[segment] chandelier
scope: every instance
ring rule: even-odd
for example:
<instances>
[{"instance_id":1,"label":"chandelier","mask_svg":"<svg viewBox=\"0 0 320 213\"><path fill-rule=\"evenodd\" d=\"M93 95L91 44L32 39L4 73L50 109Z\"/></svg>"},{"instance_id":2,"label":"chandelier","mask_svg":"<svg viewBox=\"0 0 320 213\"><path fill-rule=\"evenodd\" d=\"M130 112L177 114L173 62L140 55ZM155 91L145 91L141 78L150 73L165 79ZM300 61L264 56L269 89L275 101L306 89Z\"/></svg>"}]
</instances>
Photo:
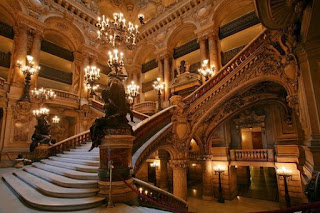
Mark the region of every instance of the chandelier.
<instances>
[{"instance_id":1,"label":"chandelier","mask_svg":"<svg viewBox=\"0 0 320 213\"><path fill-rule=\"evenodd\" d=\"M159 77L156 79L157 80L153 82L153 87L158 93L158 111L161 111L162 110L161 99L161 92L165 87L165 83L161 83L161 78Z\"/></svg>"},{"instance_id":2,"label":"chandelier","mask_svg":"<svg viewBox=\"0 0 320 213\"><path fill-rule=\"evenodd\" d=\"M108 62L107 61L109 68L110 66L111 70L117 74L122 74L122 70L124 66L123 57L123 52L121 52L119 53L118 49L114 49L113 51L109 51L108 53L109 57Z\"/></svg>"},{"instance_id":3,"label":"chandelier","mask_svg":"<svg viewBox=\"0 0 320 213\"><path fill-rule=\"evenodd\" d=\"M84 69L85 73L86 88L91 91L90 94L92 97L95 93L94 91L100 86L94 83L100 79L100 69L95 66L88 66Z\"/></svg>"},{"instance_id":4,"label":"chandelier","mask_svg":"<svg viewBox=\"0 0 320 213\"><path fill-rule=\"evenodd\" d=\"M56 94L55 93L52 89L49 90L42 88L39 89L35 88L32 90L31 91L31 96L37 100L41 103L42 103L47 100L51 100L56 98Z\"/></svg>"},{"instance_id":5,"label":"chandelier","mask_svg":"<svg viewBox=\"0 0 320 213\"><path fill-rule=\"evenodd\" d=\"M130 85L127 86L127 94L129 103L133 105L134 103L134 99L139 95L139 91L140 87L133 82L135 81L132 81Z\"/></svg>"},{"instance_id":6,"label":"chandelier","mask_svg":"<svg viewBox=\"0 0 320 213\"><path fill-rule=\"evenodd\" d=\"M33 115L37 117L46 116L48 115L50 110L48 108L42 107L42 108L35 110L33 110Z\"/></svg>"},{"instance_id":7,"label":"chandelier","mask_svg":"<svg viewBox=\"0 0 320 213\"><path fill-rule=\"evenodd\" d=\"M57 115L52 118L52 123L54 124L58 124L60 121L60 119Z\"/></svg>"},{"instance_id":8,"label":"chandelier","mask_svg":"<svg viewBox=\"0 0 320 213\"><path fill-rule=\"evenodd\" d=\"M113 20L111 20L103 15L101 20L101 17L98 17L98 22L96 25L98 28L97 35L98 33L98 39L102 41L104 43L108 43L112 45L114 47L118 44L124 44L131 49L132 49L132 47L136 45L136 38L139 32L138 31L138 25L134 25L130 22L126 26L126 21L122 13L114 13L113 16Z\"/></svg>"},{"instance_id":9,"label":"chandelier","mask_svg":"<svg viewBox=\"0 0 320 213\"><path fill-rule=\"evenodd\" d=\"M207 81L209 79L209 75L210 77L213 76L215 69L214 65L213 65L209 67L208 64L208 59L205 59L201 65L201 68L198 69L198 71L200 74L201 75L205 77Z\"/></svg>"}]
</instances>

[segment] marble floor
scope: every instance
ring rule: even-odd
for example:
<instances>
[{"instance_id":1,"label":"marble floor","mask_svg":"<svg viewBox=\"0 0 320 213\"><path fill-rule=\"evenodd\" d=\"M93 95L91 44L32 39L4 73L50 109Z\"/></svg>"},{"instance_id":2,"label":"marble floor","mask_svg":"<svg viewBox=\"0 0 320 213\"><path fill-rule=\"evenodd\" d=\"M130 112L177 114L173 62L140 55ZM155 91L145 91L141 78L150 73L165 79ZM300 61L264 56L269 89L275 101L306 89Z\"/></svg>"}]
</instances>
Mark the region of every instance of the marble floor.
<instances>
[{"instance_id":1,"label":"marble floor","mask_svg":"<svg viewBox=\"0 0 320 213\"><path fill-rule=\"evenodd\" d=\"M270 210L274 210L279 208L279 204L277 202L273 202L255 199L240 197L232 201L227 201L223 205L215 201L203 201L201 198L200 191L195 191L191 188L189 191L188 204L189 202L189 211L193 212L204 213L214 212L215 213L222 213L235 212L239 213L254 212ZM1 180L0 183L0 213L31 213L46 212L44 211L39 211L26 206L22 203L6 184ZM101 213L105 212L116 213L132 213L132 208L129 207L122 204L117 204L115 208L111 209L108 209L102 206L101 207L87 210L78 211L76 212L83 213ZM0 168L0 177L2 177L2 174L13 171L15 168ZM152 212L150 208L147 212Z\"/></svg>"}]
</instances>

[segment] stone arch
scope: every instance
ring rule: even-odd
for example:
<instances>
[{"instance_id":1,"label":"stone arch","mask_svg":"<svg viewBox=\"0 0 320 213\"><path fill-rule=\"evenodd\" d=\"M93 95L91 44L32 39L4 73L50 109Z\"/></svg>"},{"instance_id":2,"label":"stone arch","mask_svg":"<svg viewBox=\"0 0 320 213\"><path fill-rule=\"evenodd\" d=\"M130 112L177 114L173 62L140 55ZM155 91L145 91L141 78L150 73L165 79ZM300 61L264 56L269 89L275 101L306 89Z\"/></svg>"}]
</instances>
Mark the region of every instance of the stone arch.
<instances>
[{"instance_id":1,"label":"stone arch","mask_svg":"<svg viewBox=\"0 0 320 213\"><path fill-rule=\"evenodd\" d=\"M230 11L238 11L240 7L241 8L249 7L247 6L250 5L254 6L252 0L228 0L224 1L220 1L220 3L214 7L212 7L209 13L209 20L210 20L214 21L215 25L216 26L220 26L223 19L230 15Z\"/></svg>"},{"instance_id":2,"label":"stone arch","mask_svg":"<svg viewBox=\"0 0 320 213\"><path fill-rule=\"evenodd\" d=\"M155 52L157 51L157 47L155 45L147 43L148 44L143 44L140 46L139 46L138 50L137 50L135 55L134 60L135 63L140 65L146 62L146 60L151 59L153 55L155 57L156 57Z\"/></svg>"},{"instance_id":3,"label":"stone arch","mask_svg":"<svg viewBox=\"0 0 320 213\"><path fill-rule=\"evenodd\" d=\"M184 23L175 28L170 32L168 33L167 40L165 41L167 49L171 50L176 47L176 46L187 42L191 40L196 38L196 34L194 32L197 28L197 26L193 23Z\"/></svg>"},{"instance_id":4,"label":"stone arch","mask_svg":"<svg viewBox=\"0 0 320 213\"><path fill-rule=\"evenodd\" d=\"M196 131L202 122L206 122L204 121L213 114L215 110L217 110L221 105L236 96L234 94L240 93L238 92L241 91L245 91L254 86L262 82L273 82L278 84L282 86L286 91L288 96L295 94L295 90L292 85L286 82L283 78L276 76L262 75L243 82L230 90L226 95L221 98L213 105L202 115L201 116L193 126L191 131L190 138L194 137Z\"/></svg>"},{"instance_id":5,"label":"stone arch","mask_svg":"<svg viewBox=\"0 0 320 213\"><path fill-rule=\"evenodd\" d=\"M22 7L19 2L20 1L13 0L9 0L7 1L0 1L0 11L1 17L0 21L2 21L13 26L17 26L18 22L18 16L16 10L21 11L22 11Z\"/></svg>"},{"instance_id":6,"label":"stone arch","mask_svg":"<svg viewBox=\"0 0 320 213\"><path fill-rule=\"evenodd\" d=\"M44 22L47 28L44 31L44 35L49 34L55 34L64 37L67 41L69 45L69 48L74 51L80 49L81 47L85 42L85 38L84 34L77 26L70 22L60 17L55 16L47 18Z\"/></svg>"}]
</instances>

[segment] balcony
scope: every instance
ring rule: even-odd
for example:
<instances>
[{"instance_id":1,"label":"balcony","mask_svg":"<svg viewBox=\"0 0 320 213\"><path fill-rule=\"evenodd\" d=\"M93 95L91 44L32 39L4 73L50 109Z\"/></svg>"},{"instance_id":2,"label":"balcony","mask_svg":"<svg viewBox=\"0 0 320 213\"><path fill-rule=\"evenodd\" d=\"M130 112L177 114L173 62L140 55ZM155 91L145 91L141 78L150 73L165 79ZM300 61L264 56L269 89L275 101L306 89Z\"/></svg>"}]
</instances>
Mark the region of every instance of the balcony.
<instances>
[{"instance_id":1,"label":"balcony","mask_svg":"<svg viewBox=\"0 0 320 213\"><path fill-rule=\"evenodd\" d=\"M134 105L133 107L133 111L134 110L141 113L150 115L156 113L157 111L157 107L156 102L148 101L140 103Z\"/></svg>"},{"instance_id":2,"label":"balcony","mask_svg":"<svg viewBox=\"0 0 320 213\"><path fill-rule=\"evenodd\" d=\"M251 161L256 162L254 161L265 162L274 162L274 150L272 149L249 149L247 150L230 150L230 155L231 161Z\"/></svg>"}]
</instances>

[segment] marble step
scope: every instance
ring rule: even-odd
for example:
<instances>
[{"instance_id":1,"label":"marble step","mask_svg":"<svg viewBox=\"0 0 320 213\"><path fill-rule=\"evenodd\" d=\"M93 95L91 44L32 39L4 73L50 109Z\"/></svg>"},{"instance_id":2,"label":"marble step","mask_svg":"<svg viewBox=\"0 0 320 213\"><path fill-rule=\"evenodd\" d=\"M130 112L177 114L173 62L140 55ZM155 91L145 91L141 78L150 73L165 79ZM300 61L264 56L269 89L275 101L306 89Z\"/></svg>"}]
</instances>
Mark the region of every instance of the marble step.
<instances>
[{"instance_id":1,"label":"marble step","mask_svg":"<svg viewBox=\"0 0 320 213\"><path fill-rule=\"evenodd\" d=\"M65 176L70 178L84 180L98 180L98 174L96 173L90 173L77 171L59 167L54 166L37 162L32 164L35 167L44 170L57 174Z\"/></svg>"},{"instance_id":2,"label":"marble step","mask_svg":"<svg viewBox=\"0 0 320 213\"><path fill-rule=\"evenodd\" d=\"M79 152L75 151L64 151L63 154L77 155L90 156L99 156L99 152L85 152L77 151Z\"/></svg>"},{"instance_id":3,"label":"marble step","mask_svg":"<svg viewBox=\"0 0 320 213\"><path fill-rule=\"evenodd\" d=\"M86 160L95 161L99 161L100 159L100 157L98 156L85 155L73 154L57 154L58 157L68 158L77 159Z\"/></svg>"},{"instance_id":4,"label":"marble step","mask_svg":"<svg viewBox=\"0 0 320 213\"><path fill-rule=\"evenodd\" d=\"M132 207L136 210L137 210L142 213L170 213L167 211L165 211L152 208L144 207Z\"/></svg>"},{"instance_id":5,"label":"marble step","mask_svg":"<svg viewBox=\"0 0 320 213\"><path fill-rule=\"evenodd\" d=\"M55 184L56 185L64 187L77 188L97 188L98 186L97 180L79 180L66 177L40 169L35 167L30 166L27 166L23 167L23 170L31 174L41 178L45 180Z\"/></svg>"},{"instance_id":6,"label":"marble step","mask_svg":"<svg viewBox=\"0 0 320 213\"><path fill-rule=\"evenodd\" d=\"M42 163L58 167L74 170L89 173L98 173L98 167L88 166L76 164L63 162L52 160L45 159L40 161L42 162Z\"/></svg>"},{"instance_id":7,"label":"marble step","mask_svg":"<svg viewBox=\"0 0 320 213\"><path fill-rule=\"evenodd\" d=\"M99 152L99 148L96 148L92 150L89 152L90 149L90 147L86 147L82 148L74 147L76 148L71 148L70 151L74 151L77 152L81 151L82 152L86 152L90 153L90 152L93 153L98 153Z\"/></svg>"},{"instance_id":8,"label":"marble step","mask_svg":"<svg viewBox=\"0 0 320 213\"><path fill-rule=\"evenodd\" d=\"M43 210L60 211L73 211L92 208L101 205L103 202L104 198L96 196L92 197L84 198L61 198L49 197L42 194L12 174L11 173L3 175L3 178L6 182L18 195L24 201L31 206L37 209Z\"/></svg>"},{"instance_id":9,"label":"marble step","mask_svg":"<svg viewBox=\"0 0 320 213\"><path fill-rule=\"evenodd\" d=\"M47 195L47 196L63 198L76 198L91 197L96 195L99 190L100 189L94 188L88 189L70 188L62 187L51 183L45 180L26 172L22 170L18 170L20 171L15 171L14 174L19 178L43 194Z\"/></svg>"},{"instance_id":10,"label":"marble step","mask_svg":"<svg viewBox=\"0 0 320 213\"><path fill-rule=\"evenodd\" d=\"M53 156L48 158L51 160L56 161L69 163L82 165L89 166L99 167L100 162L98 161L89 160L77 159L70 158L63 156L65 157L57 157Z\"/></svg>"}]
</instances>

